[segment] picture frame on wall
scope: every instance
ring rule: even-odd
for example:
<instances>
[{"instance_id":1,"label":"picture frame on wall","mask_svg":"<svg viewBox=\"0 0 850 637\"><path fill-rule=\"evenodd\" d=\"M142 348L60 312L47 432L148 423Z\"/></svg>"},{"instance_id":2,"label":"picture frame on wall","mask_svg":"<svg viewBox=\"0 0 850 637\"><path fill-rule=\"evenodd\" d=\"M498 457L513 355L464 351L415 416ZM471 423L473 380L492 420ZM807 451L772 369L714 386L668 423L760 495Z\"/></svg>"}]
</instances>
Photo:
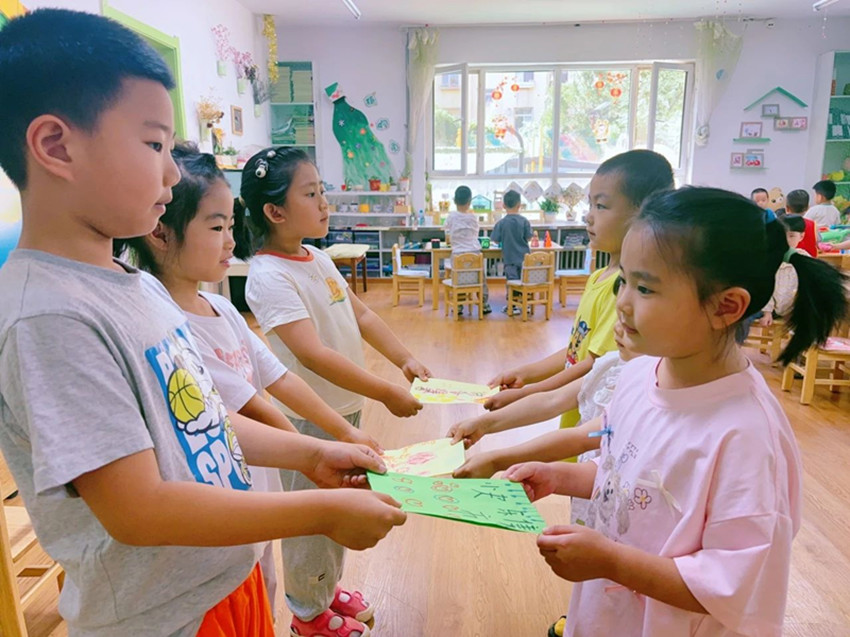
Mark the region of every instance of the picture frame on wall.
<instances>
[{"instance_id":1,"label":"picture frame on wall","mask_svg":"<svg viewBox=\"0 0 850 637\"><path fill-rule=\"evenodd\" d=\"M242 136L244 132L243 110L241 107L231 106L231 115L232 133L238 136Z\"/></svg>"},{"instance_id":2,"label":"picture frame on wall","mask_svg":"<svg viewBox=\"0 0 850 637\"><path fill-rule=\"evenodd\" d=\"M760 138L762 135L762 122L742 122L740 130L740 138Z\"/></svg>"},{"instance_id":3,"label":"picture frame on wall","mask_svg":"<svg viewBox=\"0 0 850 637\"><path fill-rule=\"evenodd\" d=\"M791 128L791 118L774 118L774 130L787 130Z\"/></svg>"},{"instance_id":4,"label":"picture frame on wall","mask_svg":"<svg viewBox=\"0 0 850 637\"><path fill-rule=\"evenodd\" d=\"M780 113L780 108L779 104L762 104L762 117L779 117Z\"/></svg>"},{"instance_id":5,"label":"picture frame on wall","mask_svg":"<svg viewBox=\"0 0 850 637\"><path fill-rule=\"evenodd\" d=\"M732 152L730 159L730 168L743 168L744 164L744 153L740 152Z\"/></svg>"},{"instance_id":6,"label":"picture frame on wall","mask_svg":"<svg viewBox=\"0 0 850 637\"><path fill-rule=\"evenodd\" d=\"M764 151L761 149L749 149L744 154L744 168L752 169L765 168Z\"/></svg>"},{"instance_id":7,"label":"picture frame on wall","mask_svg":"<svg viewBox=\"0 0 850 637\"><path fill-rule=\"evenodd\" d=\"M797 117L791 118L791 124L790 128L794 130L806 130L808 123L808 117Z\"/></svg>"}]
</instances>

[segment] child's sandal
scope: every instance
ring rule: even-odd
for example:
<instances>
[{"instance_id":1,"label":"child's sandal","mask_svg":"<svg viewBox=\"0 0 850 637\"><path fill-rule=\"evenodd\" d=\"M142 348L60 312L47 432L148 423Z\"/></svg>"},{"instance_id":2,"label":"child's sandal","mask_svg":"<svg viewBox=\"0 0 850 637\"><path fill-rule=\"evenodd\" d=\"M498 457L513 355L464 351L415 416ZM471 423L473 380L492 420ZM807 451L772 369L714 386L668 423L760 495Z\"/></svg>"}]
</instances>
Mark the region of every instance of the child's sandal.
<instances>
[{"instance_id":1,"label":"child's sandal","mask_svg":"<svg viewBox=\"0 0 850 637\"><path fill-rule=\"evenodd\" d=\"M361 592L357 591L347 591L337 587L335 593L334 599L330 607L334 612L356 619L361 622L365 623L370 621L374 614L374 607L365 600Z\"/></svg>"},{"instance_id":2,"label":"child's sandal","mask_svg":"<svg viewBox=\"0 0 850 637\"><path fill-rule=\"evenodd\" d=\"M308 622L304 622L293 616L290 631L290 637L370 637L371 633L369 627L353 618L338 614L329 609Z\"/></svg>"}]
</instances>

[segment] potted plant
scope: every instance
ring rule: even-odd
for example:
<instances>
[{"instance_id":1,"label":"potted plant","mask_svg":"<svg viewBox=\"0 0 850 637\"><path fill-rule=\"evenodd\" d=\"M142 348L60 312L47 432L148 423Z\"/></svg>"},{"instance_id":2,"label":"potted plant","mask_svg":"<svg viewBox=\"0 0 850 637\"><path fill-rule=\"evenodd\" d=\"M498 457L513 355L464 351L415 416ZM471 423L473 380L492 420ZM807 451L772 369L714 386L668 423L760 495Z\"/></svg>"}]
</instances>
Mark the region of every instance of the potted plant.
<instances>
[{"instance_id":1,"label":"potted plant","mask_svg":"<svg viewBox=\"0 0 850 637\"><path fill-rule=\"evenodd\" d=\"M233 49L229 42L230 31L226 26L219 24L211 29L215 42L218 75L222 77L226 76L227 61L232 55Z\"/></svg>"},{"instance_id":2,"label":"potted plant","mask_svg":"<svg viewBox=\"0 0 850 637\"><path fill-rule=\"evenodd\" d=\"M236 68L237 78L237 93L240 95L244 94L247 89L249 82L253 82L257 78L258 68L254 63L251 53L248 51L241 52L233 49L233 60Z\"/></svg>"},{"instance_id":3,"label":"potted plant","mask_svg":"<svg viewBox=\"0 0 850 637\"><path fill-rule=\"evenodd\" d=\"M396 192L398 189L398 184L397 184L392 176L390 176L387 183L388 189L388 190L392 192Z\"/></svg>"},{"instance_id":4,"label":"potted plant","mask_svg":"<svg viewBox=\"0 0 850 637\"><path fill-rule=\"evenodd\" d=\"M375 176L369 177L369 187L370 191L380 191L381 185L381 179Z\"/></svg>"},{"instance_id":5,"label":"potted plant","mask_svg":"<svg viewBox=\"0 0 850 637\"><path fill-rule=\"evenodd\" d=\"M408 192L410 189L410 181L409 174L405 172L402 175L399 180L398 189L402 192Z\"/></svg>"},{"instance_id":6,"label":"potted plant","mask_svg":"<svg viewBox=\"0 0 850 637\"><path fill-rule=\"evenodd\" d=\"M219 100L211 94L201 98L196 104L196 110L200 126L200 137L201 141L206 141L210 140L211 133L216 124L220 122L224 115L224 113L221 109Z\"/></svg>"},{"instance_id":7,"label":"potted plant","mask_svg":"<svg viewBox=\"0 0 850 637\"><path fill-rule=\"evenodd\" d=\"M230 168L236 168L237 164L237 150L231 145L222 151L222 166Z\"/></svg>"},{"instance_id":8,"label":"potted plant","mask_svg":"<svg viewBox=\"0 0 850 637\"><path fill-rule=\"evenodd\" d=\"M545 198L541 204L540 207L544 214L544 221L547 223L553 223L556 219L559 209L559 204L555 199L549 198Z\"/></svg>"}]
</instances>

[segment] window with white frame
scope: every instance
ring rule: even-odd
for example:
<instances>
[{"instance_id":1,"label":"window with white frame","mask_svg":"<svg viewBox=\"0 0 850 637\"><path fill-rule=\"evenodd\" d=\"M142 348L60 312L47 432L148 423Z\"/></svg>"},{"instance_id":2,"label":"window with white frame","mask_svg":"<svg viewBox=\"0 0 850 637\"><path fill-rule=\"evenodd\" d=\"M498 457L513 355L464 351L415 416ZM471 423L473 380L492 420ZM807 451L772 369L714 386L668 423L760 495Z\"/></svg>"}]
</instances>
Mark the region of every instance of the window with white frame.
<instances>
[{"instance_id":1,"label":"window with white frame","mask_svg":"<svg viewBox=\"0 0 850 637\"><path fill-rule=\"evenodd\" d=\"M434 87L429 173L436 179L478 178L488 180L550 177L554 180L588 177L604 159L634 148L651 148L668 158L680 182L686 177L690 160L689 142L693 64L658 63L625 65L600 63L592 65L570 65L503 67L461 65L437 68Z\"/></svg>"}]
</instances>

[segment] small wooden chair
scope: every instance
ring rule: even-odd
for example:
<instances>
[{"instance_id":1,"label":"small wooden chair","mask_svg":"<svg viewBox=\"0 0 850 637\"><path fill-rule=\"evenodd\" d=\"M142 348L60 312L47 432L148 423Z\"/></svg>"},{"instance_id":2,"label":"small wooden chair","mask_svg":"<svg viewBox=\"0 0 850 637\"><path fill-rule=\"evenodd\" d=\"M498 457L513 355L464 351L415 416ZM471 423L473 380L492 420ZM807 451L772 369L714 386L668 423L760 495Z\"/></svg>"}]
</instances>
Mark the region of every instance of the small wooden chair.
<instances>
[{"instance_id":1,"label":"small wooden chair","mask_svg":"<svg viewBox=\"0 0 850 637\"><path fill-rule=\"evenodd\" d=\"M566 307L566 299L568 295L580 295L583 293L590 275L595 269L597 259L595 250L589 249L582 249L581 251L573 250L567 251L568 265L575 265L575 268L567 269L562 269L555 271L555 277L558 281L559 286L559 300L561 307Z\"/></svg>"},{"instance_id":2,"label":"small wooden chair","mask_svg":"<svg viewBox=\"0 0 850 637\"><path fill-rule=\"evenodd\" d=\"M459 308L466 304L471 314L473 304L478 306L478 316L479 320L483 319L483 287L484 283L483 258L482 253L465 253L453 257L452 262L451 277L442 281L445 305L445 315L448 316L450 306L454 311L455 320L459 320Z\"/></svg>"},{"instance_id":3,"label":"small wooden chair","mask_svg":"<svg viewBox=\"0 0 850 637\"><path fill-rule=\"evenodd\" d=\"M751 326L749 334L743 345L758 348L761 354L769 354L771 361L776 361L781 353L783 341L787 335L787 330L785 322L781 319L775 319L770 326L762 326L758 320Z\"/></svg>"},{"instance_id":4,"label":"small wooden chair","mask_svg":"<svg viewBox=\"0 0 850 637\"><path fill-rule=\"evenodd\" d=\"M403 267L401 261L401 251L397 243L392 246L392 261L393 307L398 306L400 296L405 293L410 292L417 293L419 299L418 306L422 307L424 303L425 282L429 277L428 272L424 271L408 269Z\"/></svg>"},{"instance_id":5,"label":"small wooden chair","mask_svg":"<svg viewBox=\"0 0 850 637\"><path fill-rule=\"evenodd\" d=\"M793 362L786 367L783 374L781 386L782 391L790 391L793 385L795 372L803 375L803 381L800 399L800 404L810 404L813 398L815 385L828 385L831 392L838 391L838 387L850 387L850 325L844 325L831 336L823 346L816 346L811 348L802 355L803 363Z\"/></svg>"},{"instance_id":6,"label":"small wooden chair","mask_svg":"<svg viewBox=\"0 0 850 637\"><path fill-rule=\"evenodd\" d=\"M32 564L34 557L43 551L38 543L29 517L25 508L21 506L0 504L0 633L5 637L27 637L28 633L24 619L23 612L46 586L55 582L61 592L64 579L64 572L59 564L51 561L47 564ZM37 578L37 580L25 593L21 594L18 578Z\"/></svg>"},{"instance_id":7,"label":"small wooden chair","mask_svg":"<svg viewBox=\"0 0 850 637\"><path fill-rule=\"evenodd\" d=\"M533 313L533 306L539 304L545 305L545 317L548 321L551 315L554 292L554 252L533 252L524 256L522 271L522 280L507 280L508 310L509 314L513 312L513 308L519 308L524 322L527 321L528 312Z\"/></svg>"}]
</instances>

